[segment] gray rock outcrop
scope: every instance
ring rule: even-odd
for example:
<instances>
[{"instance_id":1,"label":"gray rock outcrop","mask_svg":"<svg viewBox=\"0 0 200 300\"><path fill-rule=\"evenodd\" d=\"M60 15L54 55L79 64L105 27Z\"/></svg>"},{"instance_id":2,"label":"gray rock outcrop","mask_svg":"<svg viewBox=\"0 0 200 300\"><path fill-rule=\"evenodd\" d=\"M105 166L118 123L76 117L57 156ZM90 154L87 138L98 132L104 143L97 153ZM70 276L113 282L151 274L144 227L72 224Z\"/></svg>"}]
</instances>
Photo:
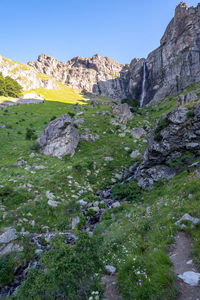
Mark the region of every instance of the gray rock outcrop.
<instances>
[{"instance_id":1,"label":"gray rock outcrop","mask_svg":"<svg viewBox=\"0 0 200 300\"><path fill-rule=\"evenodd\" d=\"M45 154L45 155L54 156L61 158L65 155L69 155L73 156L75 152L75 150L79 142L79 134L77 129L74 125L70 116L66 114L58 118L57 118L49 123L45 128L43 133L38 140L39 143L41 147L41 152Z\"/></svg>"},{"instance_id":2,"label":"gray rock outcrop","mask_svg":"<svg viewBox=\"0 0 200 300\"><path fill-rule=\"evenodd\" d=\"M151 188L155 181L172 178L176 173L196 159L199 155L200 145L200 105L198 104L190 110L186 108L179 108L172 111L167 114L162 116L157 126L154 130L148 142L148 146L144 154L142 162L137 172L136 177L140 186L144 188Z\"/></svg>"}]
</instances>

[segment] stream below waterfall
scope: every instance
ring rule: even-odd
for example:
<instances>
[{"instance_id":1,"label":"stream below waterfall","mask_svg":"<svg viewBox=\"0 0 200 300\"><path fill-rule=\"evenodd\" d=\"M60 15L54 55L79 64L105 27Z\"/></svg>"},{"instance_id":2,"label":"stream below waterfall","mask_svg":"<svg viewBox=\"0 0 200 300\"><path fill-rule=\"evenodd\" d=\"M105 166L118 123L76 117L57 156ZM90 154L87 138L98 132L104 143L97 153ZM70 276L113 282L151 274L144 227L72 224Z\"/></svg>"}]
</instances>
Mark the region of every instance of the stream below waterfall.
<instances>
[{"instance_id":1,"label":"stream below waterfall","mask_svg":"<svg viewBox=\"0 0 200 300\"><path fill-rule=\"evenodd\" d=\"M16 294L21 284L27 277L28 273L30 269L41 268L39 264L40 254L43 252L49 251L53 246L45 246L40 242L41 238L43 238L48 242L54 238L58 234L54 232L48 232L50 233L38 234L32 234L31 240L37 247L36 253L32 259L28 262L27 262L22 266L18 266L15 270L14 274L15 278L14 281L2 288L0 292L0 299L2 299L10 296ZM105 203L105 209L103 209L91 216L87 216L87 212L85 209L81 209L82 213L87 217L87 223L83 229L87 231L92 234L93 231L96 224L101 222L101 218L105 210L111 209L112 205L116 200L113 198L111 190L115 184L107 187L103 190L98 193L98 197ZM128 169L130 170L126 170L123 175L120 184L125 184L129 182L134 178L137 173L138 168L136 164L135 164ZM77 238L72 230L71 231L59 232L59 234L66 236L66 243L73 244Z\"/></svg>"}]
</instances>

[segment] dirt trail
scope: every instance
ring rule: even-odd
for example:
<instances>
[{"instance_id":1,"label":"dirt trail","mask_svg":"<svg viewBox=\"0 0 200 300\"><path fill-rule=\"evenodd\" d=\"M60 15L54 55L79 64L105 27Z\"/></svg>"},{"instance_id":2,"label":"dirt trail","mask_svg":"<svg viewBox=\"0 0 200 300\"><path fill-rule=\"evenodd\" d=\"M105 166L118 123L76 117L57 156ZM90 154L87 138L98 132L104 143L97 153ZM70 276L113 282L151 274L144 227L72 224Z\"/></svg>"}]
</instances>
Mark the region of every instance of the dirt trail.
<instances>
[{"instance_id":1,"label":"dirt trail","mask_svg":"<svg viewBox=\"0 0 200 300\"><path fill-rule=\"evenodd\" d=\"M104 295L106 299L107 300L122 300L122 298L119 293L119 291L117 285L116 279L116 275L105 275L102 279L102 284L105 285L105 290Z\"/></svg>"},{"instance_id":2,"label":"dirt trail","mask_svg":"<svg viewBox=\"0 0 200 300\"><path fill-rule=\"evenodd\" d=\"M196 286L192 286L186 283L181 279L177 275L181 275L185 272L191 271L197 273L198 273L198 271L192 259L192 243L189 237L186 233L182 232L178 232L175 239L175 246L170 255L171 260L172 260L174 267L175 273L177 276L178 285L179 293L177 296L176 300L200 300L200 285Z\"/></svg>"}]
</instances>

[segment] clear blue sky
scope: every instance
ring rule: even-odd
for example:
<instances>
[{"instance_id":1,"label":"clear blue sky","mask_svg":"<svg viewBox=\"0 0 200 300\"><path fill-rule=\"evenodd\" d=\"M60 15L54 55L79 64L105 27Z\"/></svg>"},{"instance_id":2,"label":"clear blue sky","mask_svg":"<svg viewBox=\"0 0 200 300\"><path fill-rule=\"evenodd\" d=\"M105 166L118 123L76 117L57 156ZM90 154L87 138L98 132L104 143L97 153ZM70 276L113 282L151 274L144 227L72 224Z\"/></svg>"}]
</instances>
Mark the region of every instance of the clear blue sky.
<instances>
[{"instance_id":1,"label":"clear blue sky","mask_svg":"<svg viewBox=\"0 0 200 300\"><path fill-rule=\"evenodd\" d=\"M1 13L0 20L0 41L1 45L0 49L0 53L4 56L20 62L26 62L30 60L36 60L39 54L44 53L51 55L62 61L66 61L75 56L80 56L89 57L96 53L113 58L121 63L129 63L133 57L146 57L148 53L157 47L167 25L173 16L175 7L181 1L171 0L164 1L162 0L0 0L0 9ZM186 3L192 6L196 6L199 1L191 0L187 0Z\"/></svg>"}]
</instances>

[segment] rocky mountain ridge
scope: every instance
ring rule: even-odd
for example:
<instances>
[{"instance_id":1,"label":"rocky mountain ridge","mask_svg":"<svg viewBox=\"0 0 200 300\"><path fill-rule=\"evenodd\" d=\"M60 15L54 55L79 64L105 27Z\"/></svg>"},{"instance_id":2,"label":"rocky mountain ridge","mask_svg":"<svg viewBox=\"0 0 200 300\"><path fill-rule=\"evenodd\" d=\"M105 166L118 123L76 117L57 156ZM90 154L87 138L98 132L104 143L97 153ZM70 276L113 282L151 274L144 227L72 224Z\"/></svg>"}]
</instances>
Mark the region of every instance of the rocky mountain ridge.
<instances>
[{"instance_id":1,"label":"rocky mountain ridge","mask_svg":"<svg viewBox=\"0 0 200 300\"><path fill-rule=\"evenodd\" d=\"M28 65L33 67L38 71L52 76L71 87L85 90L94 93L113 98L131 98L135 100L141 99L143 88L145 89L145 96L143 100L143 104L161 99L167 96L178 92L189 84L200 80L200 76L199 65L200 61L199 57L200 49L200 3L196 8L190 7L183 2L176 7L174 17L170 22L160 42L160 46L149 54L147 59L141 58L134 58L129 65L124 66L107 57L103 57L97 54L90 58L76 57L67 62L63 63L50 56L43 54L39 56L38 61L34 62L29 62ZM145 83L143 86L144 76L145 78Z\"/></svg>"},{"instance_id":2,"label":"rocky mountain ridge","mask_svg":"<svg viewBox=\"0 0 200 300\"><path fill-rule=\"evenodd\" d=\"M37 88L56 89L57 87L56 81L53 77L51 78L49 77L44 74L40 74L38 71L31 67L21 63L15 62L14 61L4 57L0 54L0 71L4 77L9 76L15 80L21 85L24 90L39 89Z\"/></svg>"},{"instance_id":3,"label":"rocky mountain ridge","mask_svg":"<svg viewBox=\"0 0 200 300\"><path fill-rule=\"evenodd\" d=\"M77 89L82 89L88 92L99 94L113 98L122 98L126 97L127 89L127 82L128 66L124 66L118 63L112 59L107 57L102 57L101 55L97 54L90 58L76 57L64 63L59 61L53 57L45 54L41 54L36 62L29 62L28 65L34 67L38 71L52 76L63 83L72 88Z\"/></svg>"}]
</instances>

